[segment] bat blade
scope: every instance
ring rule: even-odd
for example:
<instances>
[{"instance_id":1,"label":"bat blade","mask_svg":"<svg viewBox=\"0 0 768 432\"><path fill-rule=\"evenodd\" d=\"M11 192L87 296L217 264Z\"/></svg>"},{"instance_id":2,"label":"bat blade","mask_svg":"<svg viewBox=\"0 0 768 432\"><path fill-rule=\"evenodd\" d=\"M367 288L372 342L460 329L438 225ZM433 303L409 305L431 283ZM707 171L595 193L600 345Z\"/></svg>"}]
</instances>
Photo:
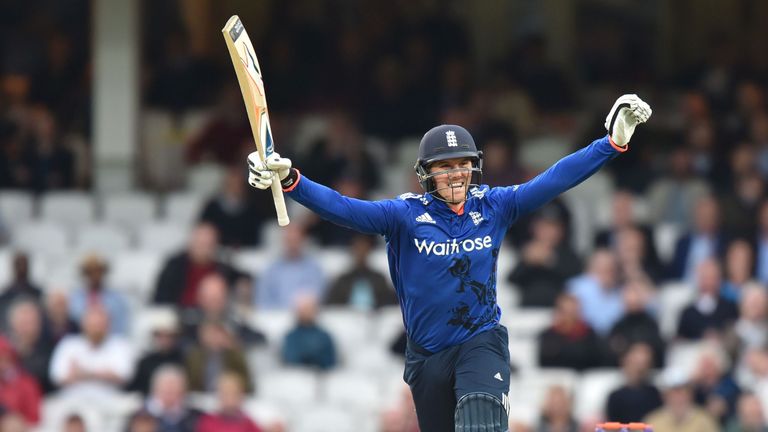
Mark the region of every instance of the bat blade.
<instances>
[{"instance_id":1,"label":"bat blade","mask_svg":"<svg viewBox=\"0 0 768 432\"><path fill-rule=\"evenodd\" d=\"M222 30L223 35L230 54L244 101L256 147L261 159L264 160L274 152L274 142L270 123L262 72L250 39L241 21L237 15L233 15L227 22ZM271 188L276 210L279 225L284 226L290 223L280 182L274 181Z\"/></svg>"}]
</instances>

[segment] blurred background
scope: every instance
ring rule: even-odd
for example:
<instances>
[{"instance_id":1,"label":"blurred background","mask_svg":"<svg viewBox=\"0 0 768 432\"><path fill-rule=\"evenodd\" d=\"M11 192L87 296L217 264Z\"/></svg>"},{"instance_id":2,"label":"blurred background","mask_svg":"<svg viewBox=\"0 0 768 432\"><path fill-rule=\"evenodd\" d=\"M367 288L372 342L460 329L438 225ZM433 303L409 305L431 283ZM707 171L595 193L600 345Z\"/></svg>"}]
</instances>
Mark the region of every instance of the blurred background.
<instances>
[{"instance_id":1,"label":"blurred background","mask_svg":"<svg viewBox=\"0 0 768 432\"><path fill-rule=\"evenodd\" d=\"M760 1L510 0L458 1L238 0L31 0L0 3L0 431L212 431L417 431L408 389L402 382L402 321L388 274L383 241L332 226L290 202L291 226L278 230L271 195L248 188L244 158L254 147L239 88L220 30L231 14L239 14L254 44L263 70L277 150L309 177L352 197L379 199L420 191L412 169L422 133L440 123L465 125L485 153L484 182L492 186L523 183L565 155L604 135L603 121L616 96L636 92L654 108L653 118L634 135L630 148L592 178L511 227L498 264L498 299L509 331L513 369L511 426L514 431L592 431L598 420L653 420L657 432L689 430L664 423L684 417L690 430L766 430L768 413L768 104L768 3Z\"/></svg>"}]
</instances>

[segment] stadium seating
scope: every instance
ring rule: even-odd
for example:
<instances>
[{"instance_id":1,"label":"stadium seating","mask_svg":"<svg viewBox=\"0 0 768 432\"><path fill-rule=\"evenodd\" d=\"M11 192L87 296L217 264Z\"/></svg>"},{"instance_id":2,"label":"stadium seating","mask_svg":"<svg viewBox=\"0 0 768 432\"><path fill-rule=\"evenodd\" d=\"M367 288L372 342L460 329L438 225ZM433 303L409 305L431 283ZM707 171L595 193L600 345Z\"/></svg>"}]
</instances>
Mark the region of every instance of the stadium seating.
<instances>
[{"instance_id":1,"label":"stadium seating","mask_svg":"<svg viewBox=\"0 0 768 432\"><path fill-rule=\"evenodd\" d=\"M132 232L138 228L152 222L157 219L158 213L157 203L155 197L149 194L135 192L114 195L110 194L102 197L103 220L108 223L118 225L128 229Z\"/></svg>"},{"instance_id":2,"label":"stadium seating","mask_svg":"<svg viewBox=\"0 0 768 432\"><path fill-rule=\"evenodd\" d=\"M86 253L96 253L108 257L114 257L126 251L130 248L130 239L127 233L122 229L117 226L104 223L90 225L77 230L74 237L74 250Z\"/></svg>"},{"instance_id":3,"label":"stadium seating","mask_svg":"<svg viewBox=\"0 0 768 432\"><path fill-rule=\"evenodd\" d=\"M66 229L71 229L83 226L89 226L95 219L96 214L95 201L92 195L84 192L51 192L42 196L39 203L40 207L40 212L39 216L42 221L59 224Z\"/></svg>"},{"instance_id":4,"label":"stadium seating","mask_svg":"<svg viewBox=\"0 0 768 432\"><path fill-rule=\"evenodd\" d=\"M34 200L31 194L23 191L9 190L0 191L0 222L11 228L27 222L31 220L34 214Z\"/></svg>"}]
</instances>

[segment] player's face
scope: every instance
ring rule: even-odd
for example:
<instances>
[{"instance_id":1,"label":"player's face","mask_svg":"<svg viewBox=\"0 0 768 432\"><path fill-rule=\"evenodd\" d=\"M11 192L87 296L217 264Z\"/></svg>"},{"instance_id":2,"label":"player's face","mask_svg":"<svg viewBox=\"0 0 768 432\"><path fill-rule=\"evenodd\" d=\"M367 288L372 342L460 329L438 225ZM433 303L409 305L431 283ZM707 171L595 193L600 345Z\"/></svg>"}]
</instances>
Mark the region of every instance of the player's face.
<instances>
[{"instance_id":1,"label":"player's face","mask_svg":"<svg viewBox=\"0 0 768 432\"><path fill-rule=\"evenodd\" d=\"M437 193L447 202L453 204L461 203L465 201L471 179L472 171L472 161L468 158L457 158L438 161L429 166L429 170L430 174L435 174L433 178L435 183Z\"/></svg>"}]
</instances>

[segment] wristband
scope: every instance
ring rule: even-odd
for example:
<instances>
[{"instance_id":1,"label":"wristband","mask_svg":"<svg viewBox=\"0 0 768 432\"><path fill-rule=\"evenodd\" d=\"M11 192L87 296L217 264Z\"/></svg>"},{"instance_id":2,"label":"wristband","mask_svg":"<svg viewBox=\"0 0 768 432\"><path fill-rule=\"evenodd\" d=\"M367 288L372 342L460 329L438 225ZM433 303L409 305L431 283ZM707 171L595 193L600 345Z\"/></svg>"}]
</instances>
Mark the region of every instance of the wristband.
<instances>
[{"instance_id":1,"label":"wristband","mask_svg":"<svg viewBox=\"0 0 768 432\"><path fill-rule=\"evenodd\" d=\"M290 168L289 173L282 181L281 179L281 185L283 189L290 189L296 182L298 180L299 174L298 170L294 168Z\"/></svg>"}]
</instances>

